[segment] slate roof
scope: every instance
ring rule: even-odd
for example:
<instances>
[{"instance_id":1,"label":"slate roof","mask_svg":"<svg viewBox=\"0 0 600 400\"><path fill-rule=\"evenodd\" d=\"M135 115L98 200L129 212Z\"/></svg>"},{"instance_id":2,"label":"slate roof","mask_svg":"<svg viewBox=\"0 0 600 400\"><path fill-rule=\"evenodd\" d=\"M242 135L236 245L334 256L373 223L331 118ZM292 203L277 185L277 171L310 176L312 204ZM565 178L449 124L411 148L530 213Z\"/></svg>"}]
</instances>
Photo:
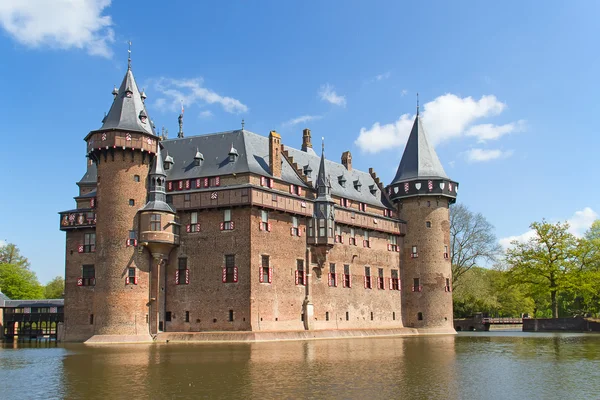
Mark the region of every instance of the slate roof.
<instances>
[{"instance_id":1,"label":"slate roof","mask_svg":"<svg viewBox=\"0 0 600 400\"><path fill-rule=\"evenodd\" d=\"M97 167L95 163L89 163L88 161L88 164L86 172L77 184L79 185L84 184L96 184L97 178Z\"/></svg>"},{"instance_id":2,"label":"slate roof","mask_svg":"<svg viewBox=\"0 0 600 400\"><path fill-rule=\"evenodd\" d=\"M433 147L429 142L420 118L417 114L402 157L399 167L395 176L391 183L394 184L414 179L425 178L436 178L449 179L445 172L441 163Z\"/></svg>"},{"instance_id":3,"label":"slate roof","mask_svg":"<svg viewBox=\"0 0 600 400\"><path fill-rule=\"evenodd\" d=\"M20 300L6 300L4 303L4 307L45 307L64 306L64 299L47 299L25 300Z\"/></svg>"},{"instance_id":4,"label":"slate roof","mask_svg":"<svg viewBox=\"0 0 600 400\"><path fill-rule=\"evenodd\" d=\"M168 153L173 159L174 163L169 170L165 171L169 180L191 179L193 178L245 173L253 173L263 176L272 177L269 165L269 138L244 130L234 130L225 132L165 140L161 142ZM288 162L282 157L282 180L295 185L306 187L305 183L301 180ZM199 166L195 166L194 157L198 151L204 155L204 159ZM238 155L232 163L229 159L229 153L232 147L237 150Z\"/></svg>"},{"instance_id":5,"label":"slate roof","mask_svg":"<svg viewBox=\"0 0 600 400\"><path fill-rule=\"evenodd\" d=\"M349 172L344 165L325 159L324 164L331 183L331 194L337 196L381 207L393 207L383 195L373 179L369 173L354 169ZM314 171L319 171L321 158L313 152L306 152L286 146L283 148L288 151L289 156L293 157L293 161L301 168L308 165L313 171L313 174L310 178L314 188L316 188L317 177L314 173ZM339 176L343 176L346 180L344 188L340 183ZM355 180L361 183L360 191L355 188L354 184ZM374 186L375 190L373 195L368 187Z\"/></svg>"},{"instance_id":6,"label":"slate roof","mask_svg":"<svg viewBox=\"0 0 600 400\"><path fill-rule=\"evenodd\" d=\"M141 122L140 115L148 116L148 114L137 86L131 69L128 69L118 91L118 93L108 113L104 119L103 124L100 130L111 129L119 129L145 133L155 135L150 118L147 118L145 123ZM131 97L127 97L127 90L132 92Z\"/></svg>"},{"instance_id":7,"label":"slate roof","mask_svg":"<svg viewBox=\"0 0 600 400\"><path fill-rule=\"evenodd\" d=\"M172 207L166 203L166 193L163 186L154 186L150 185L149 196L149 200L141 210L144 211L162 211L171 213L175 213ZM157 147L157 152L152 164L149 174L151 178L157 177L166 178L166 172L163 168L163 161L161 147L162 149L160 142Z\"/></svg>"}]
</instances>

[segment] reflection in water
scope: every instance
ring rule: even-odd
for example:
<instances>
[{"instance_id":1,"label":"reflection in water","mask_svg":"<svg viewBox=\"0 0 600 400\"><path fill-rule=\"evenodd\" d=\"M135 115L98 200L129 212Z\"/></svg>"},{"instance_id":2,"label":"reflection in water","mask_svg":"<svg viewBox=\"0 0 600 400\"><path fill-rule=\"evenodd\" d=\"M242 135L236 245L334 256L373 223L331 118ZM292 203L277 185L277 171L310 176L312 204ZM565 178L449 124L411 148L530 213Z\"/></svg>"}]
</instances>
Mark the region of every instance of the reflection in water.
<instances>
[{"instance_id":1,"label":"reflection in water","mask_svg":"<svg viewBox=\"0 0 600 400\"><path fill-rule=\"evenodd\" d=\"M2 399L68 398L73 399L119 399L123 398L176 399L198 398L217 399L241 398L246 399L344 398L368 399L503 399L542 398L546 399L593 398L600 392L600 336L572 334L531 334L503 332L462 333L457 336L331 340L241 344L172 344L101 346L67 345L63 347L11 345L0 348L0 376Z\"/></svg>"}]
</instances>

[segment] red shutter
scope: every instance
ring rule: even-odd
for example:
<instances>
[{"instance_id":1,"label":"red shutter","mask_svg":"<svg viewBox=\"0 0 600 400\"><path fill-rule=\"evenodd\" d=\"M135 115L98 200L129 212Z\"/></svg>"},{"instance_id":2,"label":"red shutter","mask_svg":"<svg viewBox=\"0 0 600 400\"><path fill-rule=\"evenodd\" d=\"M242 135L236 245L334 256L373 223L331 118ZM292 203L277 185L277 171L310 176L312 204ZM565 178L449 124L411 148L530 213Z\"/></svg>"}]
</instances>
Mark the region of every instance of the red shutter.
<instances>
[{"instance_id":1,"label":"red shutter","mask_svg":"<svg viewBox=\"0 0 600 400\"><path fill-rule=\"evenodd\" d=\"M223 231L224 229L224 222L221 222L220 225L220 230Z\"/></svg>"},{"instance_id":2,"label":"red shutter","mask_svg":"<svg viewBox=\"0 0 600 400\"><path fill-rule=\"evenodd\" d=\"M196 232L199 232L200 230L200 225L198 222L196 225Z\"/></svg>"},{"instance_id":3,"label":"red shutter","mask_svg":"<svg viewBox=\"0 0 600 400\"><path fill-rule=\"evenodd\" d=\"M84 247L83 245L79 245L78 248L78 253L83 253L84 251Z\"/></svg>"},{"instance_id":4,"label":"red shutter","mask_svg":"<svg viewBox=\"0 0 600 400\"><path fill-rule=\"evenodd\" d=\"M259 230L261 231L265 230L263 228L263 223L261 222L259 222Z\"/></svg>"},{"instance_id":5,"label":"red shutter","mask_svg":"<svg viewBox=\"0 0 600 400\"><path fill-rule=\"evenodd\" d=\"M274 180L273 178L269 178L268 184L269 188L273 188L274 184Z\"/></svg>"},{"instance_id":6,"label":"red shutter","mask_svg":"<svg viewBox=\"0 0 600 400\"><path fill-rule=\"evenodd\" d=\"M136 277L138 276L134 277L134 284L137 285L138 283L138 277Z\"/></svg>"},{"instance_id":7,"label":"red shutter","mask_svg":"<svg viewBox=\"0 0 600 400\"><path fill-rule=\"evenodd\" d=\"M299 273L297 269L295 272L295 284L298 285L299 283Z\"/></svg>"},{"instance_id":8,"label":"red shutter","mask_svg":"<svg viewBox=\"0 0 600 400\"><path fill-rule=\"evenodd\" d=\"M77 279L77 286L83 286L83 277L82 279L81 277Z\"/></svg>"},{"instance_id":9,"label":"red shutter","mask_svg":"<svg viewBox=\"0 0 600 400\"><path fill-rule=\"evenodd\" d=\"M307 281L307 271L304 271L303 278L303 283L306 287Z\"/></svg>"},{"instance_id":10,"label":"red shutter","mask_svg":"<svg viewBox=\"0 0 600 400\"><path fill-rule=\"evenodd\" d=\"M130 239L127 239L126 242L126 247L129 247L130 245Z\"/></svg>"},{"instance_id":11,"label":"red shutter","mask_svg":"<svg viewBox=\"0 0 600 400\"><path fill-rule=\"evenodd\" d=\"M267 231L271 232L272 226L270 222L268 222L267 225Z\"/></svg>"},{"instance_id":12,"label":"red shutter","mask_svg":"<svg viewBox=\"0 0 600 400\"><path fill-rule=\"evenodd\" d=\"M189 284L190 281L189 276L189 269L186 269L185 272L185 283L188 284Z\"/></svg>"},{"instance_id":13,"label":"red shutter","mask_svg":"<svg viewBox=\"0 0 600 400\"><path fill-rule=\"evenodd\" d=\"M390 251L391 251L392 247L390 246L392 246L389 242L387 245L387 250Z\"/></svg>"},{"instance_id":14,"label":"red shutter","mask_svg":"<svg viewBox=\"0 0 600 400\"><path fill-rule=\"evenodd\" d=\"M191 231L191 225L189 224L187 225L186 226L186 232L190 233Z\"/></svg>"},{"instance_id":15,"label":"red shutter","mask_svg":"<svg viewBox=\"0 0 600 400\"><path fill-rule=\"evenodd\" d=\"M290 194L293 194L294 192L294 185L290 185L289 188Z\"/></svg>"},{"instance_id":16,"label":"red shutter","mask_svg":"<svg viewBox=\"0 0 600 400\"><path fill-rule=\"evenodd\" d=\"M90 207L93 208L94 208L95 202L95 198L91 198L90 201Z\"/></svg>"},{"instance_id":17,"label":"red shutter","mask_svg":"<svg viewBox=\"0 0 600 400\"><path fill-rule=\"evenodd\" d=\"M269 267L268 274L268 283L272 283L273 267Z\"/></svg>"},{"instance_id":18,"label":"red shutter","mask_svg":"<svg viewBox=\"0 0 600 400\"><path fill-rule=\"evenodd\" d=\"M363 240L363 247L367 247L367 241L365 240Z\"/></svg>"},{"instance_id":19,"label":"red shutter","mask_svg":"<svg viewBox=\"0 0 600 400\"><path fill-rule=\"evenodd\" d=\"M185 183L185 187L186 189L190 189L190 180L186 180Z\"/></svg>"},{"instance_id":20,"label":"red shutter","mask_svg":"<svg viewBox=\"0 0 600 400\"><path fill-rule=\"evenodd\" d=\"M400 252L400 248L397 244L396 247L396 252Z\"/></svg>"},{"instance_id":21,"label":"red shutter","mask_svg":"<svg viewBox=\"0 0 600 400\"><path fill-rule=\"evenodd\" d=\"M179 282L179 270L176 270L175 277L175 281L177 282L175 282L178 286Z\"/></svg>"},{"instance_id":22,"label":"red shutter","mask_svg":"<svg viewBox=\"0 0 600 400\"><path fill-rule=\"evenodd\" d=\"M196 188L200 188L201 186L201 180L202 179L198 178L196 180Z\"/></svg>"},{"instance_id":23,"label":"red shutter","mask_svg":"<svg viewBox=\"0 0 600 400\"><path fill-rule=\"evenodd\" d=\"M331 286L332 279L332 275L330 272L328 275L328 286L331 287L332 285Z\"/></svg>"},{"instance_id":24,"label":"red shutter","mask_svg":"<svg viewBox=\"0 0 600 400\"><path fill-rule=\"evenodd\" d=\"M301 196L302 196L302 189L299 185L298 187L298 195Z\"/></svg>"},{"instance_id":25,"label":"red shutter","mask_svg":"<svg viewBox=\"0 0 600 400\"><path fill-rule=\"evenodd\" d=\"M173 189L173 185L172 181L171 181L167 183L167 189L168 191L172 191Z\"/></svg>"},{"instance_id":26,"label":"red shutter","mask_svg":"<svg viewBox=\"0 0 600 400\"><path fill-rule=\"evenodd\" d=\"M232 221L230 221L230 229L233 230L234 228L234 222Z\"/></svg>"},{"instance_id":27,"label":"red shutter","mask_svg":"<svg viewBox=\"0 0 600 400\"><path fill-rule=\"evenodd\" d=\"M179 180L181 181L178 181L178 189L181 190L183 189L183 181Z\"/></svg>"},{"instance_id":28,"label":"red shutter","mask_svg":"<svg viewBox=\"0 0 600 400\"><path fill-rule=\"evenodd\" d=\"M236 266L234 266L234 274L233 279L234 283L237 283L238 281L238 267Z\"/></svg>"},{"instance_id":29,"label":"red shutter","mask_svg":"<svg viewBox=\"0 0 600 400\"><path fill-rule=\"evenodd\" d=\"M207 188L210 186L209 182L209 178L204 178L204 187Z\"/></svg>"},{"instance_id":30,"label":"red shutter","mask_svg":"<svg viewBox=\"0 0 600 400\"><path fill-rule=\"evenodd\" d=\"M225 283L226 283L227 277L226 267L223 267L222 270L222 282Z\"/></svg>"},{"instance_id":31,"label":"red shutter","mask_svg":"<svg viewBox=\"0 0 600 400\"><path fill-rule=\"evenodd\" d=\"M220 177L218 176L216 177L215 178L215 184L216 186L220 186Z\"/></svg>"},{"instance_id":32,"label":"red shutter","mask_svg":"<svg viewBox=\"0 0 600 400\"><path fill-rule=\"evenodd\" d=\"M292 227L291 226L290 231L291 236L294 236L294 228Z\"/></svg>"},{"instance_id":33,"label":"red shutter","mask_svg":"<svg viewBox=\"0 0 600 400\"><path fill-rule=\"evenodd\" d=\"M344 199L342 198L340 198L340 206L343 206L344 204Z\"/></svg>"},{"instance_id":34,"label":"red shutter","mask_svg":"<svg viewBox=\"0 0 600 400\"><path fill-rule=\"evenodd\" d=\"M349 282L349 286L351 289L352 285L352 277L353 276L349 275L349 279L350 277Z\"/></svg>"},{"instance_id":35,"label":"red shutter","mask_svg":"<svg viewBox=\"0 0 600 400\"><path fill-rule=\"evenodd\" d=\"M125 284L128 285L130 284L130 279L131 278L127 277L126 278Z\"/></svg>"},{"instance_id":36,"label":"red shutter","mask_svg":"<svg viewBox=\"0 0 600 400\"><path fill-rule=\"evenodd\" d=\"M298 236L301 237L302 235L302 231L301 227L296 228L298 229Z\"/></svg>"},{"instance_id":37,"label":"red shutter","mask_svg":"<svg viewBox=\"0 0 600 400\"><path fill-rule=\"evenodd\" d=\"M265 177L261 177L260 180L261 187L262 186L266 186L266 184Z\"/></svg>"},{"instance_id":38,"label":"red shutter","mask_svg":"<svg viewBox=\"0 0 600 400\"><path fill-rule=\"evenodd\" d=\"M343 236L340 236L340 241L343 245L344 242L344 240Z\"/></svg>"},{"instance_id":39,"label":"red shutter","mask_svg":"<svg viewBox=\"0 0 600 400\"><path fill-rule=\"evenodd\" d=\"M389 278L389 289L392 290L393 286L393 278Z\"/></svg>"},{"instance_id":40,"label":"red shutter","mask_svg":"<svg viewBox=\"0 0 600 400\"><path fill-rule=\"evenodd\" d=\"M334 239L334 243L338 243L338 235L335 235Z\"/></svg>"},{"instance_id":41,"label":"red shutter","mask_svg":"<svg viewBox=\"0 0 600 400\"><path fill-rule=\"evenodd\" d=\"M342 281L344 289L346 286L345 273L344 275L340 275L342 276Z\"/></svg>"},{"instance_id":42,"label":"red shutter","mask_svg":"<svg viewBox=\"0 0 600 400\"><path fill-rule=\"evenodd\" d=\"M364 287L366 290L367 286L367 276L364 276Z\"/></svg>"},{"instance_id":43,"label":"red shutter","mask_svg":"<svg viewBox=\"0 0 600 400\"><path fill-rule=\"evenodd\" d=\"M260 283L264 283L263 274L262 267L259 267L259 281Z\"/></svg>"}]
</instances>

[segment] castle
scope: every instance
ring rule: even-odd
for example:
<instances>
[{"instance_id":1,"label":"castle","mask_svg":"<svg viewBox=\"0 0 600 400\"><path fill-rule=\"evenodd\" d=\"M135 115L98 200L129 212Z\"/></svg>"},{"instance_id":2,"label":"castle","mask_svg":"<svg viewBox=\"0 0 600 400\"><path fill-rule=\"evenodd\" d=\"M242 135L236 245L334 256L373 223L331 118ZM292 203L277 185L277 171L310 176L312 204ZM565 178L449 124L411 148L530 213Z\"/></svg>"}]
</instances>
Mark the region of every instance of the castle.
<instances>
[{"instance_id":1,"label":"castle","mask_svg":"<svg viewBox=\"0 0 600 400\"><path fill-rule=\"evenodd\" d=\"M451 282L449 207L456 199L458 184L448 178L425 133L418 112L394 180L386 187L371 168L368 173L354 169L350 152L343 152L340 164L326 158L323 147L320 155L314 152L310 130L304 128L300 150L282 144L281 136L272 130L267 138L243 129L189 137L184 137L181 118L178 137L170 140L157 134L145 106L146 94L138 89L130 65L119 88L113 90L113 103L100 128L86 135L87 171L77 185L76 209L60 212L60 229L66 232L65 299L64 335L67 342L110 339L144 340L165 332L247 331L252 332L415 328L419 332L453 333Z\"/></svg>"}]
</instances>

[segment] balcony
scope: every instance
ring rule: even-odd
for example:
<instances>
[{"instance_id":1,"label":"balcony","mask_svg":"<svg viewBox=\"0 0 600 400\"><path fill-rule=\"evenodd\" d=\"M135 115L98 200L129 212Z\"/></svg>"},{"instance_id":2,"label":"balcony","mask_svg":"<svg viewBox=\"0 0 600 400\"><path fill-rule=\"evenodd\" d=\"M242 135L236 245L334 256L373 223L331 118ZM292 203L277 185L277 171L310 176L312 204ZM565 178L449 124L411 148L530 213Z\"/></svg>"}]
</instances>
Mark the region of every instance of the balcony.
<instances>
[{"instance_id":1,"label":"balcony","mask_svg":"<svg viewBox=\"0 0 600 400\"><path fill-rule=\"evenodd\" d=\"M96 225L96 215L94 210L90 208L91 209L83 209L71 210L59 213L60 215L60 229L64 231L75 229L86 228L94 228Z\"/></svg>"}]
</instances>

